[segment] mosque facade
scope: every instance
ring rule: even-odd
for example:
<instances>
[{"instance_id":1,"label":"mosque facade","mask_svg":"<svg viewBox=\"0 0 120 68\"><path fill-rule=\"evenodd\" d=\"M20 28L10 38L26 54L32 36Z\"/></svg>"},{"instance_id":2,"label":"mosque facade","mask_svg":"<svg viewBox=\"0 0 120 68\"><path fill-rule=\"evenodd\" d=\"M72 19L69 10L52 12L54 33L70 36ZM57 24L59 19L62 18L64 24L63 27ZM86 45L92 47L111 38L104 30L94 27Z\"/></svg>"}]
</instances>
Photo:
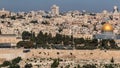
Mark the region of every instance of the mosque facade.
<instances>
[{"instance_id":1,"label":"mosque facade","mask_svg":"<svg viewBox=\"0 0 120 68\"><path fill-rule=\"evenodd\" d=\"M94 35L94 38L97 39L120 39L120 35L117 35L113 33L113 31L114 29L110 23L106 23L102 26L101 30L102 32L103 33Z\"/></svg>"}]
</instances>

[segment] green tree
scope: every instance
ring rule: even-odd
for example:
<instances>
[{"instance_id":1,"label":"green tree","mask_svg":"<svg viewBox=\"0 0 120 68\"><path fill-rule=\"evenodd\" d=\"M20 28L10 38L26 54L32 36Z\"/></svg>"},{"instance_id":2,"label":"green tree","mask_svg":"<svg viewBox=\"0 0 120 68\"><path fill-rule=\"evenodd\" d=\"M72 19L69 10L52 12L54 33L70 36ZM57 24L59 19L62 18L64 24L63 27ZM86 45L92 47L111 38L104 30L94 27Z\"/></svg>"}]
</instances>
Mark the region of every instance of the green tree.
<instances>
[{"instance_id":1,"label":"green tree","mask_svg":"<svg viewBox=\"0 0 120 68\"><path fill-rule=\"evenodd\" d=\"M24 42L26 41L19 41L17 44L18 49L19 48L24 47L25 43Z\"/></svg>"},{"instance_id":2,"label":"green tree","mask_svg":"<svg viewBox=\"0 0 120 68\"><path fill-rule=\"evenodd\" d=\"M54 59L53 63L51 64L51 68L55 68L58 67L59 63L59 59Z\"/></svg>"},{"instance_id":3,"label":"green tree","mask_svg":"<svg viewBox=\"0 0 120 68\"><path fill-rule=\"evenodd\" d=\"M59 33L63 31L62 27L61 29L60 27L58 31L59 31Z\"/></svg>"},{"instance_id":4,"label":"green tree","mask_svg":"<svg viewBox=\"0 0 120 68\"><path fill-rule=\"evenodd\" d=\"M108 41L109 43L108 39L103 39L101 42L100 48L105 49L110 49L110 47L108 45Z\"/></svg>"},{"instance_id":5,"label":"green tree","mask_svg":"<svg viewBox=\"0 0 120 68\"><path fill-rule=\"evenodd\" d=\"M75 44L80 44L84 43L84 39L82 38L75 38L74 40Z\"/></svg>"},{"instance_id":6,"label":"green tree","mask_svg":"<svg viewBox=\"0 0 120 68\"><path fill-rule=\"evenodd\" d=\"M9 66L11 63L8 61L4 61L2 65L1 64L2 67Z\"/></svg>"},{"instance_id":7,"label":"green tree","mask_svg":"<svg viewBox=\"0 0 120 68\"><path fill-rule=\"evenodd\" d=\"M31 41L36 42L36 40L35 33L33 31L30 38Z\"/></svg>"},{"instance_id":8,"label":"green tree","mask_svg":"<svg viewBox=\"0 0 120 68\"><path fill-rule=\"evenodd\" d=\"M119 47L118 46L115 41L115 40L112 39L110 40L109 41L111 49L115 49Z\"/></svg>"},{"instance_id":9,"label":"green tree","mask_svg":"<svg viewBox=\"0 0 120 68\"><path fill-rule=\"evenodd\" d=\"M0 68L2 67L6 67L7 65L7 68L19 68L21 67L17 64L22 60L21 57L18 57L10 61L4 61L2 65L1 64Z\"/></svg>"},{"instance_id":10,"label":"green tree","mask_svg":"<svg viewBox=\"0 0 120 68\"><path fill-rule=\"evenodd\" d=\"M50 44L54 43L53 42L52 34L50 32L47 39L47 42Z\"/></svg>"},{"instance_id":11,"label":"green tree","mask_svg":"<svg viewBox=\"0 0 120 68\"><path fill-rule=\"evenodd\" d=\"M44 35L44 43L47 44L48 42L48 34L46 32Z\"/></svg>"},{"instance_id":12,"label":"green tree","mask_svg":"<svg viewBox=\"0 0 120 68\"><path fill-rule=\"evenodd\" d=\"M0 36L2 33L1 28L0 30Z\"/></svg>"},{"instance_id":13,"label":"green tree","mask_svg":"<svg viewBox=\"0 0 120 68\"><path fill-rule=\"evenodd\" d=\"M39 22L37 20L33 20L29 22L35 24Z\"/></svg>"},{"instance_id":14,"label":"green tree","mask_svg":"<svg viewBox=\"0 0 120 68\"><path fill-rule=\"evenodd\" d=\"M12 64L16 64L20 62L22 59L21 57L18 57L12 60Z\"/></svg>"},{"instance_id":15,"label":"green tree","mask_svg":"<svg viewBox=\"0 0 120 68\"><path fill-rule=\"evenodd\" d=\"M115 68L113 64L105 64L105 66L104 64L105 68Z\"/></svg>"},{"instance_id":16,"label":"green tree","mask_svg":"<svg viewBox=\"0 0 120 68\"><path fill-rule=\"evenodd\" d=\"M32 68L33 67L32 64L25 64L25 68Z\"/></svg>"},{"instance_id":17,"label":"green tree","mask_svg":"<svg viewBox=\"0 0 120 68\"><path fill-rule=\"evenodd\" d=\"M70 45L68 44L72 43L70 36L63 36L63 41L64 45Z\"/></svg>"},{"instance_id":18,"label":"green tree","mask_svg":"<svg viewBox=\"0 0 120 68\"><path fill-rule=\"evenodd\" d=\"M31 36L31 33L27 31L23 31L22 35L22 39L25 40L29 40Z\"/></svg>"},{"instance_id":19,"label":"green tree","mask_svg":"<svg viewBox=\"0 0 120 68\"><path fill-rule=\"evenodd\" d=\"M96 65L92 64L93 65L87 64L82 66L84 67L82 68L97 68Z\"/></svg>"},{"instance_id":20,"label":"green tree","mask_svg":"<svg viewBox=\"0 0 120 68\"><path fill-rule=\"evenodd\" d=\"M21 15L20 15L16 18L19 19L23 19L25 18Z\"/></svg>"},{"instance_id":21,"label":"green tree","mask_svg":"<svg viewBox=\"0 0 120 68\"><path fill-rule=\"evenodd\" d=\"M13 65L13 64L8 67L9 68L19 68L21 67L17 64Z\"/></svg>"},{"instance_id":22,"label":"green tree","mask_svg":"<svg viewBox=\"0 0 120 68\"><path fill-rule=\"evenodd\" d=\"M80 68L80 65L78 63L77 68Z\"/></svg>"},{"instance_id":23,"label":"green tree","mask_svg":"<svg viewBox=\"0 0 120 68\"><path fill-rule=\"evenodd\" d=\"M114 63L114 58L112 57L110 61L112 63Z\"/></svg>"},{"instance_id":24,"label":"green tree","mask_svg":"<svg viewBox=\"0 0 120 68\"><path fill-rule=\"evenodd\" d=\"M48 48L49 48L48 43L47 45L48 41L47 42L48 39L48 34L46 32L44 35L42 31L40 31L36 38L36 43L37 47Z\"/></svg>"},{"instance_id":25,"label":"green tree","mask_svg":"<svg viewBox=\"0 0 120 68\"><path fill-rule=\"evenodd\" d=\"M47 25L51 24L47 21L42 21L41 25L42 24Z\"/></svg>"},{"instance_id":26,"label":"green tree","mask_svg":"<svg viewBox=\"0 0 120 68\"><path fill-rule=\"evenodd\" d=\"M33 48L34 46L33 47L34 43L33 41L20 41L17 43L17 47L19 48L23 47L26 48Z\"/></svg>"},{"instance_id":27,"label":"green tree","mask_svg":"<svg viewBox=\"0 0 120 68\"><path fill-rule=\"evenodd\" d=\"M70 68L70 65L66 65L68 66L65 66L65 68Z\"/></svg>"},{"instance_id":28,"label":"green tree","mask_svg":"<svg viewBox=\"0 0 120 68\"><path fill-rule=\"evenodd\" d=\"M54 39L56 45L57 44L61 44L62 42L62 35L58 34L57 33Z\"/></svg>"},{"instance_id":29,"label":"green tree","mask_svg":"<svg viewBox=\"0 0 120 68\"><path fill-rule=\"evenodd\" d=\"M16 20L16 16L11 16L11 18L10 16L11 20Z\"/></svg>"},{"instance_id":30,"label":"green tree","mask_svg":"<svg viewBox=\"0 0 120 68\"><path fill-rule=\"evenodd\" d=\"M44 39L43 35L44 36L42 31L41 30L37 36L36 41L37 44L44 44L43 39Z\"/></svg>"},{"instance_id":31,"label":"green tree","mask_svg":"<svg viewBox=\"0 0 120 68\"><path fill-rule=\"evenodd\" d=\"M6 18L6 14L5 14L1 16L2 19Z\"/></svg>"}]
</instances>

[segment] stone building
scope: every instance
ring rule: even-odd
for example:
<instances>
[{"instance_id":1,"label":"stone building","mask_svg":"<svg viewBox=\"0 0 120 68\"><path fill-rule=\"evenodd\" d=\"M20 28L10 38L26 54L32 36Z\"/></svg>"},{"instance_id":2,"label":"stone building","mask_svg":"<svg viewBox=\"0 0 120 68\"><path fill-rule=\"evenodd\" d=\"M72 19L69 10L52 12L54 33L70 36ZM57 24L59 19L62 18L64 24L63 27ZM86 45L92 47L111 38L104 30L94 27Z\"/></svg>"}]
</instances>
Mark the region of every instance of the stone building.
<instances>
[{"instance_id":1,"label":"stone building","mask_svg":"<svg viewBox=\"0 0 120 68\"><path fill-rule=\"evenodd\" d=\"M3 34L5 35L0 35L0 47L15 47L18 42L22 40L22 39L16 37L16 35L12 34Z\"/></svg>"},{"instance_id":2,"label":"stone building","mask_svg":"<svg viewBox=\"0 0 120 68\"><path fill-rule=\"evenodd\" d=\"M4 15L8 16L10 13L11 12L7 11L3 8L4 9L0 10L0 16Z\"/></svg>"}]
</instances>

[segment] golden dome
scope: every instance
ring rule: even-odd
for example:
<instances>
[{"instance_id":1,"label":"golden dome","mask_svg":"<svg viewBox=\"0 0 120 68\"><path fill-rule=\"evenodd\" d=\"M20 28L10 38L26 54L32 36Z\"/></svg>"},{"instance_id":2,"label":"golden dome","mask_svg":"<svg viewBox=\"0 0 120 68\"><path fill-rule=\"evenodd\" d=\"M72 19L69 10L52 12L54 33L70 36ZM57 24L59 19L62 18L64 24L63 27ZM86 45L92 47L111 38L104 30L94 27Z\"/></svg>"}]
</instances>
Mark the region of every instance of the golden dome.
<instances>
[{"instance_id":1,"label":"golden dome","mask_svg":"<svg viewBox=\"0 0 120 68\"><path fill-rule=\"evenodd\" d=\"M107 32L112 32L113 30L113 28L111 24L107 23L105 23L102 28L102 31Z\"/></svg>"}]
</instances>

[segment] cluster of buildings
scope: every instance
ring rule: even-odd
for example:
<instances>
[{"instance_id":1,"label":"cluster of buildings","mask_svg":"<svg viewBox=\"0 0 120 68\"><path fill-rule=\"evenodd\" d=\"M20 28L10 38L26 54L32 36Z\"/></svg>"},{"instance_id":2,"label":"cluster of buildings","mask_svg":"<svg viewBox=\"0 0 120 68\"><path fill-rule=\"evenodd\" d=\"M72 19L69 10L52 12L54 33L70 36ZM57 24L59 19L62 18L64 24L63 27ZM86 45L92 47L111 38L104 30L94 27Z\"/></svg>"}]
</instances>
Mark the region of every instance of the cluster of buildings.
<instances>
[{"instance_id":1,"label":"cluster of buildings","mask_svg":"<svg viewBox=\"0 0 120 68\"><path fill-rule=\"evenodd\" d=\"M77 11L79 10L64 12L60 12L59 10L59 6L54 5L51 7L51 11L45 11L41 10L39 11L21 12L16 12L18 13L8 11L3 8L4 9L0 10L0 33L2 37L0 37L0 40L3 40L2 42L0 41L0 43L11 43L6 41L6 40L10 40L15 42L13 43L17 43L17 42L21 40L20 38L23 31L35 32L36 36L41 30L44 33L51 33L54 37L56 34L57 33L65 35L74 35L72 36L76 38L93 39L94 35L103 33L102 32L102 30L103 24L107 22L108 23L115 29L111 31L116 35L120 34L120 13L117 6L114 6L112 12L106 11L108 10L102 10L104 11L100 13L96 13L84 11ZM14 37L16 38L14 39L10 39ZM14 40L18 40L16 42ZM2 38L4 37L5 39ZM8 38L5 38L6 37Z\"/></svg>"}]
</instances>

